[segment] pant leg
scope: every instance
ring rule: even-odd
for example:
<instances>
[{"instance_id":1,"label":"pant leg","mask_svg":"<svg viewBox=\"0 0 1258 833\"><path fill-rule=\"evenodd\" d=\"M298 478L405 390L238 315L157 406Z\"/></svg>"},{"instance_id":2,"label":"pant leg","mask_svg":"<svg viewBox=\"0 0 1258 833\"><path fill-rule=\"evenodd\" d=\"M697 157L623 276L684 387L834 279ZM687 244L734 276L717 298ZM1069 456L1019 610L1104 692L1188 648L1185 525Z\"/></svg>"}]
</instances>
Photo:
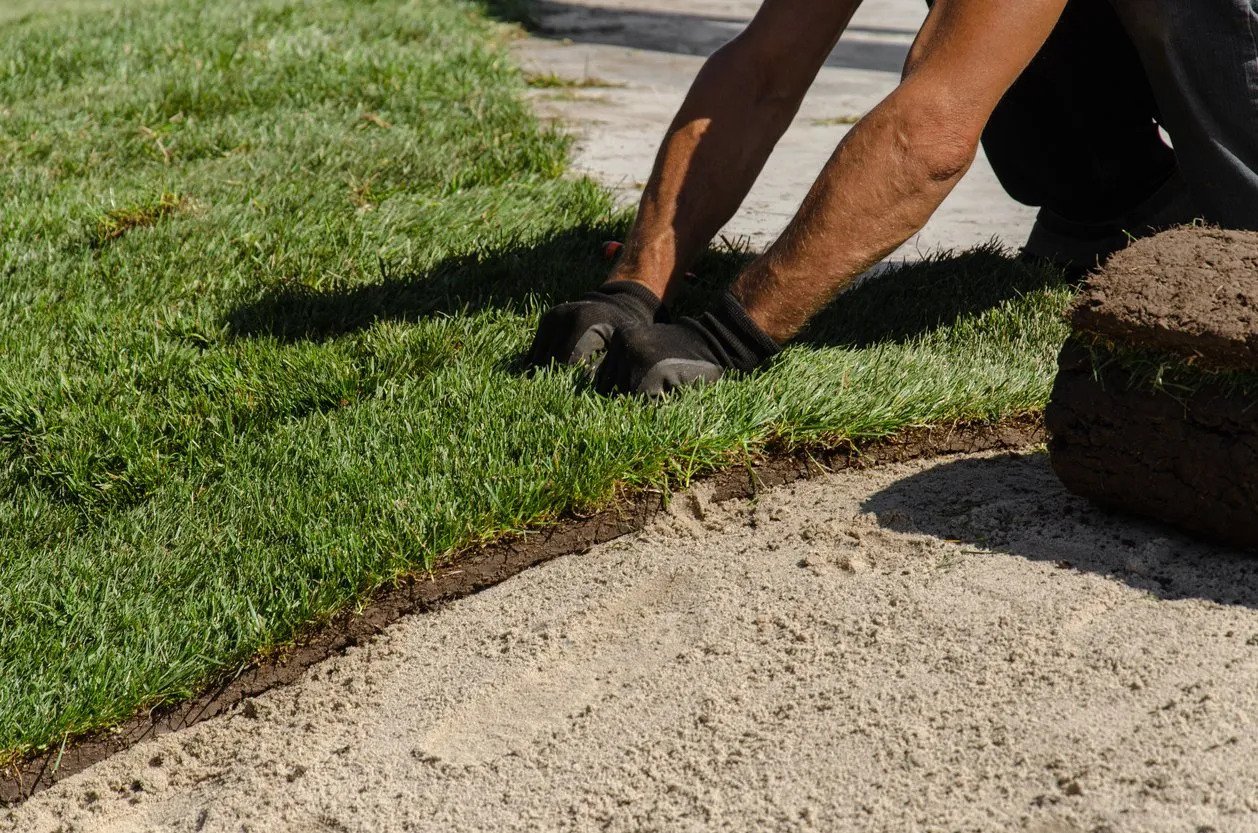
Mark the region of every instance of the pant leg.
<instances>
[{"instance_id":1,"label":"pant leg","mask_svg":"<svg viewBox=\"0 0 1258 833\"><path fill-rule=\"evenodd\" d=\"M1183 175L1204 219L1231 228L1258 229L1258 0L1113 0L1117 12L1134 42L1150 79L1161 115L1159 120L1170 134Z\"/></svg>"},{"instance_id":2,"label":"pant leg","mask_svg":"<svg viewBox=\"0 0 1258 833\"><path fill-rule=\"evenodd\" d=\"M1140 56L1108 0L1071 0L1058 24L1039 53L999 103L983 135L983 148L1000 182L1014 199L1025 204L1046 208L1057 216L1084 223L1110 221L1146 200L1176 173L1176 154L1162 141L1154 121L1158 108ZM1197 0L1164 0L1165 4L1201 5ZM1150 0L1133 0L1133 4L1144 5Z\"/></svg>"}]
</instances>

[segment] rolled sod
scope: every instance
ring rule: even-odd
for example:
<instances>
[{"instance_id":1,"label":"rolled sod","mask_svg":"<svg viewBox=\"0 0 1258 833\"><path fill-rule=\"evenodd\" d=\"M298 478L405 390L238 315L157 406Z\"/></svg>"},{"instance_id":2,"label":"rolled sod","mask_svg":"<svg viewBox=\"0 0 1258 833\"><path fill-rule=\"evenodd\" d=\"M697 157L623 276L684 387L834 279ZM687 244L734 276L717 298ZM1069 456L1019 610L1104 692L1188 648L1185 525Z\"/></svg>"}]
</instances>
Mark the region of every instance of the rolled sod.
<instances>
[{"instance_id":1,"label":"rolled sod","mask_svg":"<svg viewBox=\"0 0 1258 833\"><path fill-rule=\"evenodd\" d=\"M1138 242L1116 256L1084 286L1071 311L1072 335L1060 353L1058 374L1046 414L1050 456L1056 473L1070 490L1099 503L1169 523L1196 534L1248 548L1258 548L1258 233L1183 227Z\"/></svg>"}]
</instances>

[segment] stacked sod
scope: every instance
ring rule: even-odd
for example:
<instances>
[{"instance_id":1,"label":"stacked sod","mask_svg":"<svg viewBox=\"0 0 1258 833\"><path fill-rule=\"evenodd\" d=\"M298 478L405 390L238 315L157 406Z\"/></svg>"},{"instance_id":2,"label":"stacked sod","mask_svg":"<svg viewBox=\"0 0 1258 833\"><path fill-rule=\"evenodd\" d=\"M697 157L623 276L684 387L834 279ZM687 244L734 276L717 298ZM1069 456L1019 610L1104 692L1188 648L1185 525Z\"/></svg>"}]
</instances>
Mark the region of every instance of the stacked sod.
<instances>
[{"instance_id":1,"label":"stacked sod","mask_svg":"<svg viewBox=\"0 0 1258 833\"><path fill-rule=\"evenodd\" d=\"M1258 233L1184 227L1141 241L1121 253L1087 283L1071 311L1074 334L1060 353L1058 376L1046 416L1053 466L1069 489L1098 502L1176 524L1184 529L1246 547L1258 546L1258 378Z\"/></svg>"}]
</instances>

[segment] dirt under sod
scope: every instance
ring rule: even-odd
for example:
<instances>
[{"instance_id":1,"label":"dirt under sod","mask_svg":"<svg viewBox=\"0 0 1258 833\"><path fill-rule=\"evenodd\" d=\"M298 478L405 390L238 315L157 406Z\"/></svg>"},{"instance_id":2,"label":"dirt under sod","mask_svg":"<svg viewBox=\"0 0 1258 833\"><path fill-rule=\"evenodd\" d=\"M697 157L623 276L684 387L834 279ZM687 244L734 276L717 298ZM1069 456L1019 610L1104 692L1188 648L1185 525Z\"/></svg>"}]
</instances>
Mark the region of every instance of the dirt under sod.
<instances>
[{"instance_id":1,"label":"dirt under sod","mask_svg":"<svg viewBox=\"0 0 1258 833\"><path fill-rule=\"evenodd\" d=\"M1132 511L1237 545L1258 548L1258 378L1258 234L1183 227L1134 244L1088 282L1073 309L1074 334L1059 356L1059 371L1046 417L1054 468L1070 490L1104 504Z\"/></svg>"}]
</instances>

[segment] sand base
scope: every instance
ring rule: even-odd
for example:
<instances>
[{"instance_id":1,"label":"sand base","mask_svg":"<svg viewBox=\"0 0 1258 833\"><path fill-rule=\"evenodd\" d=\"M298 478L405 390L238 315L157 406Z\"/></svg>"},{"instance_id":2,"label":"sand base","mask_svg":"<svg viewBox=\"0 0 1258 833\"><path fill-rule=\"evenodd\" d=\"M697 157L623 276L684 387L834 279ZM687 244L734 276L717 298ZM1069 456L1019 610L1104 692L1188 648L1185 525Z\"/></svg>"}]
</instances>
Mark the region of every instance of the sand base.
<instances>
[{"instance_id":1,"label":"sand base","mask_svg":"<svg viewBox=\"0 0 1258 833\"><path fill-rule=\"evenodd\" d=\"M960 457L844 474L782 488L751 502L709 503L700 492L676 498L670 514L643 533L536 569L436 613L401 622L379 640L317 668L303 683L248 702L232 715L133 748L0 815L0 829L26 831L732 830L1161 831L1258 829L1258 563L1134 521L1119 520L1064 492L1043 455Z\"/></svg>"}]
</instances>

